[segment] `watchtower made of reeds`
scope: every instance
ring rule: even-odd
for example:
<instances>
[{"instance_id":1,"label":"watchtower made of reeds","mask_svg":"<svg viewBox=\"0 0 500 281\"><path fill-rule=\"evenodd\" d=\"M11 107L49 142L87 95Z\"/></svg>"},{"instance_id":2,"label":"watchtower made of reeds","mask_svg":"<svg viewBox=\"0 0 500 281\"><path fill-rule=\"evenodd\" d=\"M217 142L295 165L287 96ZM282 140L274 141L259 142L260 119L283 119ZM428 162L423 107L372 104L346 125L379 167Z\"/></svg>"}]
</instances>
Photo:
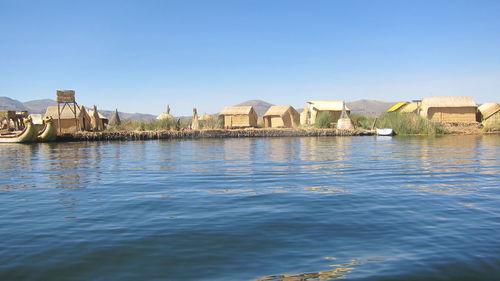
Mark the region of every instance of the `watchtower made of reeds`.
<instances>
[{"instance_id":1,"label":"watchtower made of reeds","mask_svg":"<svg viewBox=\"0 0 500 281\"><path fill-rule=\"evenodd\" d=\"M61 114L66 106L68 106L68 107L74 115L75 124L75 128L79 128L79 121L77 117L77 103L75 99L75 91L73 90L57 90L56 93L56 99L58 110L58 123L59 133L62 133L61 118Z\"/></svg>"}]
</instances>

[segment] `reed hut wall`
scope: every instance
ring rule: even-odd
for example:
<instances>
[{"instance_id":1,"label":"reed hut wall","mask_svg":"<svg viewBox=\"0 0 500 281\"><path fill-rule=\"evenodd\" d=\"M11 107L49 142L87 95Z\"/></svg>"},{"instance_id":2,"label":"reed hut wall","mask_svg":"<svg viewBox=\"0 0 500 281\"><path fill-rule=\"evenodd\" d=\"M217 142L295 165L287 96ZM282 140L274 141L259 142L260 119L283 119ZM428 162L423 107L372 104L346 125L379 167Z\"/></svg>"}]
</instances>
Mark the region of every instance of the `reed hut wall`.
<instances>
[{"instance_id":1,"label":"reed hut wall","mask_svg":"<svg viewBox=\"0 0 500 281\"><path fill-rule=\"evenodd\" d=\"M249 106L243 106L241 107L227 107L222 110L220 114L223 118L224 122L224 127L229 128L240 128L257 127L258 117L253 107Z\"/></svg>"},{"instance_id":2,"label":"reed hut wall","mask_svg":"<svg viewBox=\"0 0 500 281\"><path fill-rule=\"evenodd\" d=\"M485 126L491 126L496 124L500 124L500 103L486 103L481 105L478 109L479 113L479 121Z\"/></svg>"},{"instance_id":3,"label":"reed hut wall","mask_svg":"<svg viewBox=\"0 0 500 281\"><path fill-rule=\"evenodd\" d=\"M315 124L316 119L320 113L320 112L324 112L330 115L332 122L333 123L337 123L341 116L342 112L343 111L325 110L313 110L311 116L311 120L315 120L311 122L313 123L311 124ZM350 114L350 110L346 110L347 114Z\"/></svg>"},{"instance_id":4,"label":"reed hut wall","mask_svg":"<svg viewBox=\"0 0 500 281\"><path fill-rule=\"evenodd\" d=\"M91 118L83 106L76 108L76 120L74 114L68 106L67 106L62 110L60 123L61 129L59 129L58 110L57 106L49 106L46 111L44 116L47 117L51 116L54 121L53 123L58 132L63 134L70 133L75 133L79 131L87 131L91 129Z\"/></svg>"},{"instance_id":5,"label":"reed hut wall","mask_svg":"<svg viewBox=\"0 0 500 281\"><path fill-rule=\"evenodd\" d=\"M268 109L263 118L264 120L264 127L269 128L289 128L296 127L300 125L300 115L293 107L289 106L273 106Z\"/></svg>"},{"instance_id":6,"label":"reed hut wall","mask_svg":"<svg viewBox=\"0 0 500 281\"><path fill-rule=\"evenodd\" d=\"M333 123L337 123L341 116L344 105L344 101L309 101L306 106L309 112L309 124L313 126L316 122L316 119L320 112L325 112L330 115ZM350 114L350 109L345 107L347 114Z\"/></svg>"},{"instance_id":7,"label":"reed hut wall","mask_svg":"<svg viewBox=\"0 0 500 281\"><path fill-rule=\"evenodd\" d=\"M424 98L422 101L422 105L421 116L435 122L448 123L475 123L477 114L477 106L471 97L433 97L431 98Z\"/></svg>"}]
</instances>

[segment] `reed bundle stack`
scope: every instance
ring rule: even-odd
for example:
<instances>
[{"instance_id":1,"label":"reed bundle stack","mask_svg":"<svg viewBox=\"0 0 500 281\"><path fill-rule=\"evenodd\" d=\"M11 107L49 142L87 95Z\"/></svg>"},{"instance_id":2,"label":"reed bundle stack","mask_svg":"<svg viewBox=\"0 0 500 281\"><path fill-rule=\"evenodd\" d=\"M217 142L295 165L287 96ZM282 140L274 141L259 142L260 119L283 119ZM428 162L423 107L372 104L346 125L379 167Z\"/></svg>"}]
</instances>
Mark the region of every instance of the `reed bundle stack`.
<instances>
[{"instance_id":1,"label":"reed bundle stack","mask_svg":"<svg viewBox=\"0 0 500 281\"><path fill-rule=\"evenodd\" d=\"M484 126L486 127L494 125L500 123L500 103L485 103L478 107L478 109L480 117L479 119Z\"/></svg>"},{"instance_id":2,"label":"reed bundle stack","mask_svg":"<svg viewBox=\"0 0 500 281\"><path fill-rule=\"evenodd\" d=\"M210 138L234 138L257 137L307 137L330 136L360 136L373 135L373 132L368 131L354 130L317 129L294 129L285 128L281 129L243 129L227 130L223 129L205 130L193 130L173 131L169 130L157 131L115 131L93 132L79 132L72 134L66 134L59 137L59 140L68 141L89 141L112 140L147 140L170 139L187 139Z\"/></svg>"},{"instance_id":3,"label":"reed bundle stack","mask_svg":"<svg viewBox=\"0 0 500 281\"><path fill-rule=\"evenodd\" d=\"M200 123L198 117L197 111L195 107L193 110L193 118L191 126L191 129L195 130L199 130L200 128Z\"/></svg>"}]
</instances>

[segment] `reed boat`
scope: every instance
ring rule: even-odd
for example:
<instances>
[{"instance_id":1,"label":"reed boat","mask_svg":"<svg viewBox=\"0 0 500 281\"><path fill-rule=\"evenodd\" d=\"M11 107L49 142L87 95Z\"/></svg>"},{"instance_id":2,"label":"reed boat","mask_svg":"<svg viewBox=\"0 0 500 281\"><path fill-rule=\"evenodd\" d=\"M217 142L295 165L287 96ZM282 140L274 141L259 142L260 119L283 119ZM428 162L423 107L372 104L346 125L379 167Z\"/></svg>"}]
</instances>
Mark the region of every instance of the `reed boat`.
<instances>
[{"instance_id":1,"label":"reed boat","mask_svg":"<svg viewBox=\"0 0 500 281\"><path fill-rule=\"evenodd\" d=\"M44 125L43 129L38 132L36 140L40 142L44 142L53 141L56 139L57 135L57 130L54 125L52 117L47 117L47 118L43 120Z\"/></svg>"},{"instance_id":2,"label":"reed boat","mask_svg":"<svg viewBox=\"0 0 500 281\"><path fill-rule=\"evenodd\" d=\"M389 128L383 128L381 129L377 128L376 131L377 135L380 136L393 136L395 133L393 129Z\"/></svg>"},{"instance_id":3,"label":"reed boat","mask_svg":"<svg viewBox=\"0 0 500 281\"><path fill-rule=\"evenodd\" d=\"M25 128L21 131L15 132L1 133L0 136L0 143L24 143L31 142L35 141L37 134L31 119L29 118L24 120L25 126Z\"/></svg>"}]
</instances>

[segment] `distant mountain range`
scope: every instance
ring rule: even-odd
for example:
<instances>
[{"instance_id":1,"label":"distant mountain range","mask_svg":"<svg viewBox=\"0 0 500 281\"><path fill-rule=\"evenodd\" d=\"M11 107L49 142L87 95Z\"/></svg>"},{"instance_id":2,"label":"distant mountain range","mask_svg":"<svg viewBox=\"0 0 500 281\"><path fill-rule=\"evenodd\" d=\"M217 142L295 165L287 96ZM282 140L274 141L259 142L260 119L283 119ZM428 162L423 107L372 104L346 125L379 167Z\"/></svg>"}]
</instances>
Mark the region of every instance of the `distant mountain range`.
<instances>
[{"instance_id":1,"label":"distant mountain range","mask_svg":"<svg viewBox=\"0 0 500 281\"><path fill-rule=\"evenodd\" d=\"M0 110L25 110L31 113L45 113L47 107L50 106L57 105L56 101L49 99L34 100L23 103L17 100L6 97L0 97ZM351 109L351 113L373 116L380 115L395 104L395 102L388 102L373 100L367 100L364 99L351 102L346 102L347 107ZM253 106L256 112L259 116L263 116L265 113L273 104L267 102L262 100L249 100L234 106ZM155 120L156 116L151 114L139 113L133 113L119 112L121 119L138 120ZM99 109L99 112L110 119L114 111L110 110L103 110ZM304 109L296 109L300 112ZM88 109L92 108L86 107Z\"/></svg>"},{"instance_id":2,"label":"distant mountain range","mask_svg":"<svg viewBox=\"0 0 500 281\"><path fill-rule=\"evenodd\" d=\"M17 100L6 97L0 97L0 110L14 110L19 111L23 110L32 113L42 114L46 112L47 107L57 105L56 101L50 99L34 100L26 102L21 102ZM122 119L135 120L153 120L157 117L151 114L118 112ZM114 111L112 110L105 110L97 109L100 113L109 118L113 115ZM85 106L88 109L92 109L91 107Z\"/></svg>"},{"instance_id":3,"label":"distant mountain range","mask_svg":"<svg viewBox=\"0 0 500 281\"><path fill-rule=\"evenodd\" d=\"M258 116L263 116L270 107L274 105L261 100L250 100L236 105L234 106L253 106L253 107L256 112Z\"/></svg>"}]
</instances>

